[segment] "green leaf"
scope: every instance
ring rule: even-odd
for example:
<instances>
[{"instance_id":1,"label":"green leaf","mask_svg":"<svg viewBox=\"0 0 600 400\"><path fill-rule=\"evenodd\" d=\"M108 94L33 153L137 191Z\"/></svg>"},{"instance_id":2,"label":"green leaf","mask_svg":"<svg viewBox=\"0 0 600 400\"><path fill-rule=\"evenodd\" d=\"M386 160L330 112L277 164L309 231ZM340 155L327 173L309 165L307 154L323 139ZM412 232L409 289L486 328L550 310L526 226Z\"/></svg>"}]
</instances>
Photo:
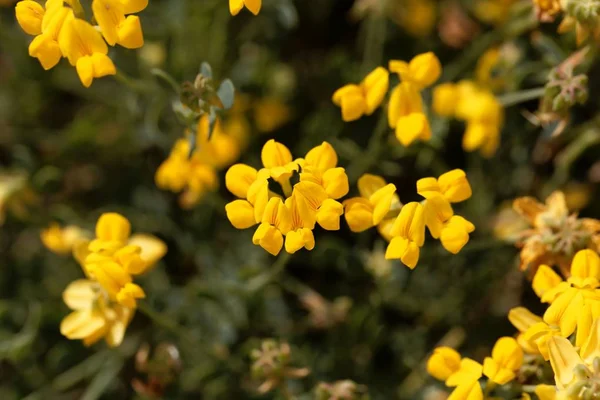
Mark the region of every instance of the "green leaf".
<instances>
[{"instance_id":1,"label":"green leaf","mask_svg":"<svg viewBox=\"0 0 600 400\"><path fill-rule=\"evenodd\" d=\"M235 89L233 84L230 79L225 79L221 84L217 92L217 95L221 101L225 109L230 109L233 105L234 101Z\"/></svg>"}]
</instances>

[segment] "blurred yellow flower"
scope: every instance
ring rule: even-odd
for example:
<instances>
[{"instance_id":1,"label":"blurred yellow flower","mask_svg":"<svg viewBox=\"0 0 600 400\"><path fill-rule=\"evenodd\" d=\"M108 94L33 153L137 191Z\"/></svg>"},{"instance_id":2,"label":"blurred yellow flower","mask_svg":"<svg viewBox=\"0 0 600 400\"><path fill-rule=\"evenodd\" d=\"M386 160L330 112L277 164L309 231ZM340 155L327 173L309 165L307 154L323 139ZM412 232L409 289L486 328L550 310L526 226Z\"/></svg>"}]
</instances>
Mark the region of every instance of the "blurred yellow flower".
<instances>
[{"instance_id":1,"label":"blurred yellow flower","mask_svg":"<svg viewBox=\"0 0 600 400\"><path fill-rule=\"evenodd\" d=\"M334 104L341 107L343 120L347 122L356 120L360 118L364 115L371 115L381 104L388 90L389 82L389 73L384 67L378 67L367 75L359 85L353 84L346 85L336 91L332 97Z\"/></svg>"},{"instance_id":2,"label":"blurred yellow flower","mask_svg":"<svg viewBox=\"0 0 600 400\"><path fill-rule=\"evenodd\" d=\"M43 230L40 235L42 242L46 248L55 253L61 255L65 255L71 253L74 247L79 243L88 239L91 234L87 231L73 225L70 225L63 228L57 223L52 223L48 228Z\"/></svg>"},{"instance_id":3,"label":"blurred yellow flower","mask_svg":"<svg viewBox=\"0 0 600 400\"><path fill-rule=\"evenodd\" d=\"M258 131L262 133L267 133L275 131L288 122L292 116L292 112L289 106L284 103L280 100L272 97L266 97L253 102L254 112L254 120Z\"/></svg>"},{"instance_id":4,"label":"blurred yellow flower","mask_svg":"<svg viewBox=\"0 0 600 400\"><path fill-rule=\"evenodd\" d=\"M399 259L409 268L414 269L418 261L420 253L420 247L424 245L425 231L425 222L424 209L422 205L414 201L403 206L390 231L392 238L386 250L386 259Z\"/></svg>"},{"instance_id":5,"label":"blurred yellow flower","mask_svg":"<svg viewBox=\"0 0 600 400\"><path fill-rule=\"evenodd\" d=\"M424 112L421 95L414 84L410 82L402 82L392 90L389 102L388 109L388 123L391 129L395 129L395 133L396 137L401 144L405 146L409 146L416 140L428 141L431 137L431 131L428 120Z\"/></svg>"},{"instance_id":6,"label":"blurred yellow flower","mask_svg":"<svg viewBox=\"0 0 600 400\"><path fill-rule=\"evenodd\" d=\"M411 35L417 37L424 37L429 35L434 31L437 14L437 5L435 1L431 0L408 0L400 2L389 2L390 11L389 11L391 19L404 29Z\"/></svg>"},{"instance_id":7,"label":"blurred yellow flower","mask_svg":"<svg viewBox=\"0 0 600 400\"><path fill-rule=\"evenodd\" d=\"M389 68L390 72L398 74L402 82L409 82L413 84L417 90L421 90L430 86L438 80L441 74L442 67L440 62L436 55L432 52L426 52L413 57L409 63L399 60L391 60L389 63Z\"/></svg>"}]
</instances>

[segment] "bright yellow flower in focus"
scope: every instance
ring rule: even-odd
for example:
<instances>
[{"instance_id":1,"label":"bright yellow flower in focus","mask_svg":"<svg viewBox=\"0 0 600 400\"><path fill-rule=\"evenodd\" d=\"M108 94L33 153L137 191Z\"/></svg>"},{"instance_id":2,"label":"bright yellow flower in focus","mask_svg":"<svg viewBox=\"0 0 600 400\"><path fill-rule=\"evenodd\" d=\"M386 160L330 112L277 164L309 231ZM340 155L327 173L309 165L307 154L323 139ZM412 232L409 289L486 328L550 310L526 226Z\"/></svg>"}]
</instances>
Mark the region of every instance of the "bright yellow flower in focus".
<instances>
[{"instance_id":1,"label":"bright yellow flower in focus","mask_svg":"<svg viewBox=\"0 0 600 400\"><path fill-rule=\"evenodd\" d=\"M63 319L60 326L61 334L72 340L82 340L85 345L90 346L103 338L110 347L115 347L121 344L127 327L133 316L135 310L113 302L107 299L101 286L96 282L89 280L77 280L70 284L63 293L63 300L73 312Z\"/></svg>"},{"instance_id":2,"label":"bright yellow flower in focus","mask_svg":"<svg viewBox=\"0 0 600 400\"><path fill-rule=\"evenodd\" d=\"M427 361L427 372L435 378L441 381L445 381L452 375L457 372L460 368L461 357L459 353L453 349L448 347L437 347Z\"/></svg>"},{"instance_id":3,"label":"bright yellow flower in focus","mask_svg":"<svg viewBox=\"0 0 600 400\"><path fill-rule=\"evenodd\" d=\"M339 89L333 94L332 99L337 106L341 107L343 120L347 122L356 120L360 118L364 115L371 115L381 104L388 90L389 84L389 73L384 67L378 67L367 75L359 85L353 84L346 85Z\"/></svg>"},{"instance_id":4,"label":"bright yellow flower in focus","mask_svg":"<svg viewBox=\"0 0 600 400\"><path fill-rule=\"evenodd\" d=\"M530 328L539 323L543 323L543 319L541 317L534 314L524 307L516 307L509 310L508 318L511 323L520 333L517 337L517 341L525 353L532 354L540 354L540 351L536 342L532 340L527 340L525 334Z\"/></svg>"},{"instance_id":5,"label":"bright yellow flower in focus","mask_svg":"<svg viewBox=\"0 0 600 400\"><path fill-rule=\"evenodd\" d=\"M392 184L387 184L385 180L379 176L368 174L363 174L358 181L358 186L360 197L351 198L344 201L345 213L345 218L350 228L354 232L360 232L383 223L388 212L399 209L401 205L399 198L396 193L396 187ZM389 222L393 223L393 218Z\"/></svg>"},{"instance_id":6,"label":"bright yellow flower in focus","mask_svg":"<svg viewBox=\"0 0 600 400\"><path fill-rule=\"evenodd\" d=\"M75 66L80 79L83 85L87 87L91 86L93 79L116 74L116 69L111 59L107 56L108 48L101 35L92 25L85 21L80 19L72 19L66 22L61 32L60 47L69 60L70 64Z\"/></svg>"},{"instance_id":7,"label":"bright yellow flower in focus","mask_svg":"<svg viewBox=\"0 0 600 400\"><path fill-rule=\"evenodd\" d=\"M338 159L337 154L331 145L327 142L323 142L322 144L312 149L306 154L305 158L296 160L296 163L301 166L300 181L303 182L307 181L315 183L322 186L329 197L336 200L346 195L349 190L348 178L344 168L337 167Z\"/></svg>"},{"instance_id":8,"label":"bright yellow flower in focus","mask_svg":"<svg viewBox=\"0 0 600 400\"><path fill-rule=\"evenodd\" d=\"M418 261L420 253L420 247L424 246L425 222L424 209L422 205L414 201L403 206L390 231L392 238L387 248L385 255L386 259L399 259L409 268L414 269Z\"/></svg>"},{"instance_id":9,"label":"bright yellow flower in focus","mask_svg":"<svg viewBox=\"0 0 600 400\"><path fill-rule=\"evenodd\" d=\"M252 14L257 15L259 14L262 4L262 0L229 0L229 7L231 15L236 16L245 6Z\"/></svg>"},{"instance_id":10,"label":"bright yellow flower in focus","mask_svg":"<svg viewBox=\"0 0 600 400\"><path fill-rule=\"evenodd\" d=\"M126 15L125 2L122 0L93 0L92 7L94 17L100 27L103 36L108 44L111 46L118 44L126 48L133 49L142 47L144 43L143 35L139 17L132 15Z\"/></svg>"},{"instance_id":11,"label":"bright yellow flower in focus","mask_svg":"<svg viewBox=\"0 0 600 400\"><path fill-rule=\"evenodd\" d=\"M395 129L396 137L401 144L405 146L409 146L416 140L428 141L431 137L431 131L428 119L424 113L421 95L415 85L410 82L402 82L394 88L391 94L388 106L388 123L391 129Z\"/></svg>"},{"instance_id":12,"label":"bright yellow flower in focus","mask_svg":"<svg viewBox=\"0 0 600 400\"><path fill-rule=\"evenodd\" d=\"M45 9L36 2L26 0L18 3L15 8L16 16L17 20L24 31L29 34L35 36L29 47L29 55L38 59L43 68L46 70L50 69L57 65L63 55L58 39L63 37L65 28L74 18L72 9L64 6L62 0L47 0Z\"/></svg>"},{"instance_id":13,"label":"bright yellow flower in focus","mask_svg":"<svg viewBox=\"0 0 600 400\"><path fill-rule=\"evenodd\" d=\"M523 361L523 351L515 339L511 337L501 337L496 343L492 351L492 356L485 358L483 366L483 374L496 384L503 385L515 379L516 373L521 368Z\"/></svg>"},{"instance_id":14,"label":"bright yellow flower in focus","mask_svg":"<svg viewBox=\"0 0 600 400\"><path fill-rule=\"evenodd\" d=\"M539 267L532 281L532 287L534 291L541 300L543 302L551 303L557 297L558 293L554 290L563 280L553 269L543 263Z\"/></svg>"},{"instance_id":15,"label":"bright yellow flower in focus","mask_svg":"<svg viewBox=\"0 0 600 400\"><path fill-rule=\"evenodd\" d=\"M448 398L448 400L482 400L484 399L481 387L478 381L481 377L483 368L481 364L469 358L464 358L461 360L459 370L452 374L446 381L446 386L455 388Z\"/></svg>"},{"instance_id":16,"label":"bright yellow flower in focus","mask_svg":"<svg viewBox=\"0 0 600 400\"><path fill-rule=\"evenodd\" d=\"M70 225L62 228L56 223L52 223L49 227L41 232L41 239L44 246L53 252L60 255L65 255L71 253L74 247L79 243L88 239L90 235L90 233L74 225Z\"/></svg>"},{"instance_id":17,"label":"bright yellow flower in focus","mask_svg":"<svg viewBox=\"0 0 600 400\"><path fill-rule=\"evenodd\" d=\"M432 51L415 56L409 63L399 60L391 60L389 63L389 70L393 73L397 73L399 76L402 82L409 82L413 84L418 91L430 86L438 80L441 74L442 68L440 61Z\"/></svg>"}]
</instances>

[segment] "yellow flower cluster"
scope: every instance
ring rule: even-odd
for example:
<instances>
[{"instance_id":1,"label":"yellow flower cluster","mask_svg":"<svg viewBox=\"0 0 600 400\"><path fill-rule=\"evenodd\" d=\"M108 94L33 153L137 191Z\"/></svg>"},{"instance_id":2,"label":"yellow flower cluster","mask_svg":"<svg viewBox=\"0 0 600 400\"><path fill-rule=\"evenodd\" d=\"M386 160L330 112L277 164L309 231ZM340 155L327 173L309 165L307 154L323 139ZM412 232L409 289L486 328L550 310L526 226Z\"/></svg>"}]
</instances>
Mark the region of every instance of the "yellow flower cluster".
<instances>
[{"instance_id":1,"label":"yellow flower cluster","mask_svg":"<svg viewBox=\"0 0 600 400\"><path fill-rule=\"evenodd\" d=\"M236 16L245 6L253 15L258 15L262 6L262 0L229 0L229 7L231 15Z\"/></svg>"},{"instance_id":2,"label":"yellow flower cluster","mask_svg":"<svg viewBox=\"0 0 600 400\"><path fill-rule=\"evenodd\" d=\"M425 113L421 91L430 86L438 80L441 73L441 65L437 57L431 52L415 56L410 62L392 60L389 64L389 71L382 67L377 68L365 77L359 85L353 84L346 85L336 91L332 98L334 103L341 108L343 121L355 121L365 115L371 115L382 103L389 89L389 72L396 73L402 81L392 90L388 105L388 121L390 128L395 129L396 137L404 146L408 146L418 139L426 141L430 139L431 133L429 122Z\"/></svg>"},{"instance_id":3,"label":"yellow flower cluster","mask_svg":"<svg viewBox=\"0 0 600 400\"><path fill-rule=\"evenodd\" d=\"M74 256L81 265L87 279L76 280L69 285L62 294L66 305L74 311L62 320L60 329L62 334L71 340L83 340L85 345L90 345L103 338L109 346L117 346L121 343L128 325L137 307L137 299L146 297L144 290L133 281L133 277L145 272L164 256L167 250L166 245L156 237L144 234L130 235L131 229L129 221L120 214L106 213L101 216L97 222L94 240L87 239L92 235L81 228L70 226L62 229L57 225L52 225L41 234L43 243L52 251L63 254L71 250Z\"/></svg>"},{"instance_id":4,"label":"yellow flower cluster","mask_svg":"<svg viewBox=\"0 0 600 400\"><path fill-rule=\"evenodd\" d=\"M332 146L325 142L309 151L304 158L294 160L287 146L270 139L264 146L261 153L263 168L259 170L244 164L237 164L230 167L226 174L226 188L239 199L226 204L227 216L233 226L239 229L246 229L258 224L252 240L255 245L259 245L273 255L279 254L285 243L285 250L290 254L304 248L311 250L316 246L313 231L317 223L326 230L339 230L339 218L343 213L343 205L337 201L349 191L348 178L343 167L337 167L338 157ZM278 184L279 193L270 190L270 181ZM291 177L298 172L298 182L292 185Z\"/></svg>"},{"instance_id":5,"label":"yellow flower cluster","mask_svg":"<svg viewBox=\"0 0 600 400\"><path fill-rule=\"evenodd\" d=\"M417 264L425 237L425 227L427 227L432 237L440 240L444 248L453 254L457 254L469 240L469 234L475 230L474 225L462 217L454 214L451 203L463 202L473 194L464 170L456 169L443 174L438 178L431 177L420 179L417 183L417 192L426 199L421 202L412 202L402 205L396 193L396 187L392 184L387 184L383 178L368 174L363 175L358 181L359 196L344 201L346 221L353 232L360 232L376 226L383 237L390 242L385 255L385 259L399 259L412 270Z\"/></svg>"},{"instance_id":6,"label":"yellow flower cluster","mask_svg":"<svg viewBox=\"0 0 600 400\"><path fill-rule=\"evenodd\" d=\"M29 55L38 59L43 68L48 70L57 65L61 58L67 58L69 62L76 70L83 85L88 88L95 78L116 74L116 67L108 56L108 45L113 46L117 44L126 48L133 49L142 47L144 42L140 19L135 14L146 8L149 0L92 0L92 9L96 27L83 19L83 9L78 0L46 0L44 7L34 0L22 0L17 3L15 9L17 21L25 32L35 37L29 47Z\"/></svg>"},{"instance_id":7,"label":"yellow flower cluster","mask_svg":"<svg viewBox=\"0 0 600 400\"><path fill-rule=\"evenodd\" d=\"M478 87L473 81L462 81L456 84L452 83L444 83L434 87L433 98L433 109L437 114L447 117L455 117L466 122L466 128L462 144L465 151L474 151L479 149L484 156L489 157L495 153L499 145L501 131L503 124L504 112L502 106L491 91Z\"/></svg>"},{"instance_id":8,"label":"yellow flower cluster","mask_svg":"<svg viewBox=\"0 0 600 400\"><path fill-rule=\"evenodd\" d=\"M437 379L445 382L446 386L454 388L447 400L484 400L484 394L479 381L484 375L488 380L488 385L504 385L514 380L523 363L524 353L515 339L510 337L502 337L496 343L492 351L491 357L485 357L483 365L469 358L462 358L458 352L448 347L437 347L427 361L427 372Z\"/></svg>"},{"instance_id":9,"label":"yellow flower cluster","mask_svg":"<svg viewBox=\"0 0 600 400\"><path fill-rule=\"evenodd\" d=\"M213 128L212 134L209 139L209 118L205 116L200 119L197 128L195 141L196 145L192 152L190 138L177 140L169 156L158 168L155 175L155 181L159 188L177 193L182 192L180 203L182 207L189 208L197 204L207 192L213 191L218 188L218 180L217 171L232 164L238 157L246 145L248 134L248 128L245 121L234 117L224 123L217 121Z\"/></svg>"}]
</instances>

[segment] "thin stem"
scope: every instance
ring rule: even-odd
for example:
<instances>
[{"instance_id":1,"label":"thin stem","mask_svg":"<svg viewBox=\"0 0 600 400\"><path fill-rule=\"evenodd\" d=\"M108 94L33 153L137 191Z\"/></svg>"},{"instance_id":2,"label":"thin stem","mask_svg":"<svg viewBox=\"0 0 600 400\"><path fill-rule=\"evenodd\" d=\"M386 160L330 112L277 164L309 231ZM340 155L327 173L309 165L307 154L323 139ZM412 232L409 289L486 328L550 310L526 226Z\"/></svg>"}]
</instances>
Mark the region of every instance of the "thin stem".
<instances>
[{"instance_id":1,"label":"thin stem","mask_svg":"<svg viewBox=\"0 0 600 400\"><path fill-rule=\"evenodd\" d=\"M536 99L540 98L544 95L545 91L545 87L542 87L515 92L509 93L498 97L498 101L505 107L509 107L517 104Z\"/></svg>"},{"instance_id":2,"label":"thin stem","mask_svg":"<svg viewBox=\"0 0 600 400\"><path fill-rule=\"evenodd\" d=\"M145 84L140 80L129 76L121 70L117 68L117 71L115 75L115 79L129 87L131 89L142 94L148 93L152 90L149 86Z\"/></svg>"},{"instance_id":3,"label":"thin stem","mask_svg":"<svg viewBox=\"0 0 600 400\"><path fill-rule=\"evenodd\" d=\"M283 271L291 258L291 254L285 252L280 255L276 261L272 266L269 271L258 276L249 281L247 287L249 293L255 292L263 288L277 278Z\"/></svg>"},{"instance_id":4,"label":"thin stem","mask_svg":"<svg viewBox=\"0 0 600 400\"><path fill-rule=\"evenodd\" d=\"M153 75L163 80L170 85L175 92L179 95L180 93L180 86L179 84L170 74L163 70L158 68L152 68L150 71L152 75Z\"/></svg>"}]
</instances>

